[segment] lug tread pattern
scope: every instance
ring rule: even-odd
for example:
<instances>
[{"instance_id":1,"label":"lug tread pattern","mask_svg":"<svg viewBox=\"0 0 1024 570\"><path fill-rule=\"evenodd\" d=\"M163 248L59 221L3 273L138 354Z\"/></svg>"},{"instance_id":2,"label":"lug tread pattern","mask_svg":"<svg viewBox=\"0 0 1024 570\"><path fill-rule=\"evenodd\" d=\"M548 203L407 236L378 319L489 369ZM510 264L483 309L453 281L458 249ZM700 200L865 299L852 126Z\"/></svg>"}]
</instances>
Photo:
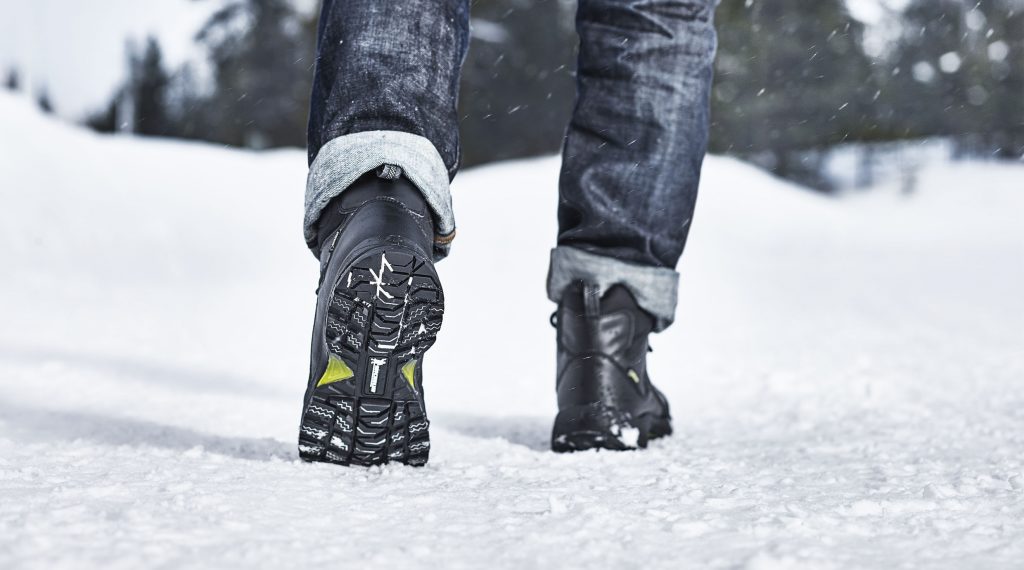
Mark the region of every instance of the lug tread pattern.
<instances>
[{"instance_id":1,"label":"lug tread pattern","mask_svg":"<svg viewBox=\"0 0 1024 570\"><path fill-rule=\"evenodd\" d=\"M323 410L330 410L330 417L307 411L303 418L299 439L300 457L305 460L350 465L375 465L393 461L414 465L424 465L428 459L430 445L428 431L429 423L418 402L368 398L334 397L325 399L315 394L311 406Z\"/></svg>"},{"instance_id":2,"label":"lug tread pattern","mask_svg":"<svg viewBox=\"0 0 1024 570\"><path fill-rule=\"evenodd\" d=\"M299 455L303 460L350 465L376 465L394 461L416 466L426 464L429 454L429 426L420 389L410 387L400 370L402 363L414 358L422 362L423 355L433 344L442 322L444 307L442 290L432 264L407 250L396 246L365 255L340 273L328 304L324 339L329 351L354 367L355 378L315 388L303 412L299 436ZM378 381L384 384L384 393L365 394L363 385L367 364L374 358L387 359L389 364L380 368ZM415 379L419 387L421 366L417 366Z\"/></svg>"}]
</instances>

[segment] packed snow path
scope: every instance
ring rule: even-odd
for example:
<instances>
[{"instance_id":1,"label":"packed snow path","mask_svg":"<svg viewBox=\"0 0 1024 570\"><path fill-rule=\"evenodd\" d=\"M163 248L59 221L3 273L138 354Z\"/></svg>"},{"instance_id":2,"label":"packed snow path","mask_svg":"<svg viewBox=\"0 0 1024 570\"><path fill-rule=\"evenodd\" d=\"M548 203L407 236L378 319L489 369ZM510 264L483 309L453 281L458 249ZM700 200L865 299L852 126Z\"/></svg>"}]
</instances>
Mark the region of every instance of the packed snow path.
<instances>
[{"instance_id":1,"label":"packed snow path","mask_svg":"<svg viewBox=\"0 0 1024 570\"><path fill-rule=\"evenodd\" d=\"M424 368L434 444L428 467L345 468L300 463L295 444L318 267L302 244L300 225L305 162L299 151L251 153L195 144L97 136L39 117L26 103L2 95L0 110L0 568L280 567L387 568L1021 568L1024 551L1024 166L986 164L931 165L920 176L920 193L906 198L887 190L836 200L820 197L729 159L709 158L695 225L683 264L678 325L653 340L652 374L672 401L677 435L642 452L555 455L546 450L554 406L554 348L543 278L555 229L556 159L506 163L461 174L454 189L459 231L452 257L439 266L449 304L444 329Z\"/></svg>"}]
</instances>

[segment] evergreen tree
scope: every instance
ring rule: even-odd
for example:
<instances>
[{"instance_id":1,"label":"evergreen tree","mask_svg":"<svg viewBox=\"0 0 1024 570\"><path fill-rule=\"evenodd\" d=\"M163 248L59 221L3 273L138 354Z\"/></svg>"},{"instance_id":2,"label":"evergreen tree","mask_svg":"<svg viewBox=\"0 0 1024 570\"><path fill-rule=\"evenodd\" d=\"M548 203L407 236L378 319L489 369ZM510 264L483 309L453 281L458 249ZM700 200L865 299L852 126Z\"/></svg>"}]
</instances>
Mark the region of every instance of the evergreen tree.
<instances>
[{"instance_id":1,"label":"evergreen tree","mask_svg":"<svg viewBox=\"0 0 1024 570\"><path fill-rule=\"evenodd\" d=\"M953 0L912 0L904 12L904 27L896 51L895 61L900 72L890 91L896 101L897 116L908 136L954 136L962 153L1019 157L1024 150L1024 36L1024 3L1019 0L983 0L966 4Z\"/></svg>"},{"instance_id":2,"label":"evergreen tree","mask_svg":"<svg viewBox=\"0 0 1024 570\"><path fill-rule=\"evenodd\" d=\"M1000 108L1004 109L1007 120L1012 129L1006 145L1001 148L1005 156L1019 158L1024 157L1024 85L1024 4L1018 1L1011 8L1004 11L1007 16L1004 26L1007 31L1003 36L1003 40L1008 46L1007 56L997 68L996 74L1005 86L999 101Z\"/></svg>"},{"instance_id":3,"label":"evergreen tree","mask_svg":"<svg viewBox=\"0 0 1024 570\"><path fill-rule=\"evenodd\" d=\"M199 33L198 40L207 47L214 70L215 92L206 103L207 129L201 137L238 146L261 147L288 145L304 146L309 94L311 87L315 45L315 21L302 15L286 0L239 0L216 12Z\"/></svg>"},{"instance_id":4,"label":"evergreen tree","mask_svg":"<svg viewBox=\"0 0 1024 570\"><path fill-rule=\"evenodd\" d=\"M558 0L536 0L526 5L517 0L478 0L472 4L471 44L462 72L460 91L460 126L463 153L462 162L467 166L498 160L557 152L561 145L573 102L575 84L573 75L576 38L573 29L574 4Z\"/></svg>"},{"instance_id":5,"label":"evergreen tree","mask_svg":"<svg viewBox=\"0 0 1024 570\"><path fill-rule=\"evenodd\" d=\"M951 62L962 59L960 50L965 37L964 8L959 0L913 0L903 13L903 32L900 39L896 63L900 71L892 91L899 99L900 114L909 134L915 137L931 136L962 132L963 101L961 96L964 91L959 66L954 71Z\"/></svg>"},{"instance_id":6,"label":"evergreen tree","mask_svg":"<svg viewBox=\"0 0 1024 570\"><path fill-rule=\"evenodd\" d=\"M982 143L982 149L987 154L1010 159L1024 158L1024 0L984 0L977 5L984 18L984 25L975 32L976 60L979 64L975 72L977 79L966 94L969 103L984 110L989 124L976 125L974 129Z\"/></svg>"},{"instance_id":7,"label":"evergreen tree","mask_svg":"<svg viewBox=\"0 0 1024 570\"><path fill-rule=\"evenodd\" d=\"M862 140L872 136L872 97L877 89L872 80L871 63L862 50L862 25L850 16L842 0L819 0L812 2L797 0L723 0L717 12L720 45L713 102L712 150L767 158L764 162L782 176L815 175L818 165L803 163L810 149L820 149L849 140Z\"/></svg>"},{"instance_id":8,"label":"evergreen tree","mask_svg":"<svg viewBox=\"0 0 1024 570\"><path fill-rule=\"evenodd\" d=\"M118 123L118 115L120 95L111 99L105 107L101 110L90 114L85 120L85 125L96 132L105 133L113 133L117 131Z\"/></svg>"},{"instance_id":9,"label":"evergreen tree","mask_svg":"<svg viewBox=\"0 0 1024 570\"><path fill-rule=\"evenodd\" d=\"M167 98L169 110L171 117L173 136L189 139L215 140L222 142L211 136L208 126L216 121L208 95L203 94L196 81L192 65L187 63L171 75Z\"/></svg>"},{"instance_id":10,"label":"evergreen tree","mask_svg":"<svg viewBox=\"0 0 1024 570\"><path fill-rule=\"evenodd\" d=\"M16 68L11 68L8 72L4 81L4 85L7 90L14 91L18 91L20 88L20 77L18 72Z\"/></svg>"},{"instance_id":11,"label":"evergreen tree","mask_svg":"<svg viewBox=\"0 0 1024 570\"><path fill-rule=\"evenodd\" d=\"M50 97L48 88L44 86L39 89L39 91L36 100L38 108L46 114L51 114L55 112L55 108Z\"/></svg>"},{"instance_id":12,"label":"evergreen tree","mask_svg":"<svg viewBox=\"0 0 1024 570\"><path fill-rule=\"evenodd\" d=\"M133 109L132 118L133 131L142 135L165 136L172 134L171 121L167 98L170 78L163 64L162 52L156 39L150 36L141 55L130 55L131 71L129 82L129 92Z\"/></svg>"}]
</instances>

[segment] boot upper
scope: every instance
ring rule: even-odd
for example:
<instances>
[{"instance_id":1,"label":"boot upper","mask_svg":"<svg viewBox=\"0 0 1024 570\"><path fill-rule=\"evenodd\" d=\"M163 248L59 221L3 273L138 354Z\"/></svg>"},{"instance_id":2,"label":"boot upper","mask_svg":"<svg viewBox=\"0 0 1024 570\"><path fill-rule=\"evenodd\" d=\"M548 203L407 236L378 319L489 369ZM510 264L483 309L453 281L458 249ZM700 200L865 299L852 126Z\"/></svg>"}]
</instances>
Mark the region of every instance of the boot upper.
<instances>
[{"instance_id":1,"label":"boot upper","mask_svg":"<svg viewBox=\"0 0 1024 570\"><path fill-rule=\"evenodd\" d=\"M651 383L647 373L646 358L649 349L648 338L654 327L654 319L638 306L626 287L614 286L601 297L594 287L581 282L566 289L557 312L557 365L558 371L556 387L560 409L576 406L601 405L635 415L653 413L668 416L667 403Z\"/></svg>"}]
</instances>

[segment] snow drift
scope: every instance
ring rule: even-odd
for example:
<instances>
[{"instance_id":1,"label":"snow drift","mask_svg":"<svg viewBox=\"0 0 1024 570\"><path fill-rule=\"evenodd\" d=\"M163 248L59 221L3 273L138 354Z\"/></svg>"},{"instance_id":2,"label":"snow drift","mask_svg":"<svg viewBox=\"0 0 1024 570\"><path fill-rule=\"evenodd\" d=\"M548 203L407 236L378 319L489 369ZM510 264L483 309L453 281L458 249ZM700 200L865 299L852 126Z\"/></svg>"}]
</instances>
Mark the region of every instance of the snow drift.
<instances>
[{"instance_id":1,"label":"snow drift","mask_svg":"<svg viewBox=\"0 0 1024 570\"><path fill-rule=\"evenodd\" d=\"M301 240L301 207L306 162L302 151L246 152L188 143L96 135L40 117L26 102L3 94L0 108L0 567L333 567L560 568L1014 568L1024 559L1024 197L1024 167L979 163L931 165L921 173L919 193L907 198L885 189L837 200L820 197L727 158L710 157L689 248L682 263L681 303L676 326L654 339L651 375L672 401L677 435L642 452L553 455L546 448L554 404L554 350L543 278L555 231L557 161L553 158L507 163L464 172L453 187L459 233L451 258L439 265L448 303L444 329L425 367L433 446L429 467L342 468L298 462L295 443L317 267Z\"/></svg>"}]
</instances>

